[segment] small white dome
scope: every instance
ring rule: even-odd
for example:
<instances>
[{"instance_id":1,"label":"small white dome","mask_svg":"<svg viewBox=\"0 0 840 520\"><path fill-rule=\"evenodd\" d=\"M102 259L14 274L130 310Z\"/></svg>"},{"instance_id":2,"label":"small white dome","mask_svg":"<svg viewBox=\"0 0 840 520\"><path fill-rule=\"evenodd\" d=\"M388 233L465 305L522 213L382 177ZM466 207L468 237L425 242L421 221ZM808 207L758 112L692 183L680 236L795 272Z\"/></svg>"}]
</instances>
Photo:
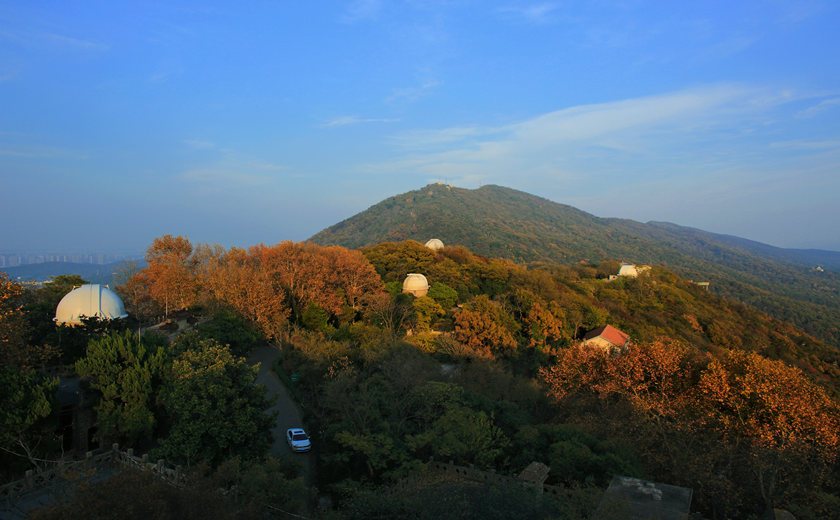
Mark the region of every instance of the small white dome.
<instances>
[{"instance_id":1,"label":"small white dome","mask_svg":"<svg viewBox=\"0 0 840 520\"><path fill-rule=\"evenodd\" d=\"M629 277L634 277L634 278L638 276L638 271L636 266L632 264L622 264L618 273L618 276Z\"/></svg>"},{"instance_id":2,"label":"small white dome","mask_svg":"<svg viewBox=\"0 0 840 520\"><path fill-rule=\"evenodd\" d=\"M421 297L426 296L429 288L429 285L424 275L416 273L409 273L403 283L402 293L410 293L416 297Z\"/></svg>"},{"instance_id":3,"label":"small white dome","mask_svg":"<svg viewBox=\"0 0 840 520\"><path fill-rule=\"evenodd\" d=\"M125 310L123 302L118 295L105 286L97 284L88 284L74 289L64 296L57 306L55 321L60 324L82 324L81 317L94 317L102 319L109 319L124 318L128 316Z\"/></svg>"},{"instance_id":4,"label":"small white dome","mask_svg":"<svg viewBox=\"0 0 840 520\"><path fill-rule=\"evenodd\" d=\"M444 246L443 242L436 238L434 238L429 240L425 243L425 247L426 247L435 251L443 248Z\"/></svg>"}]
</instances>

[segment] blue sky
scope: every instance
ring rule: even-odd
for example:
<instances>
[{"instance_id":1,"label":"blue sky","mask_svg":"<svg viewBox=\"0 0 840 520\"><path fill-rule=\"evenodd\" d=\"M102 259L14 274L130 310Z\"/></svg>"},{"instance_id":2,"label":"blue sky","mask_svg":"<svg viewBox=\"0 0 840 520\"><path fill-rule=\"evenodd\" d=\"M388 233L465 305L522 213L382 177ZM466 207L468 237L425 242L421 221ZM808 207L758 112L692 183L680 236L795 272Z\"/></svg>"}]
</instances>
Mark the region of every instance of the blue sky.
<instances>
[{"instance_id":1,"label":"blue sky","mask_svg":"<svg viewBox=\"0 0 840 520\"><path fill-rule=\"evenodd\" d=\"M0 2L0 250L140 251L165 232L226 246L301 240L386 198L439 180L467 188L499 183L604 216L666 221L783 246L840 250L840 13L838 2L744 1L735 2L611 1L551 2L439 1L271 2Z\"/></svg>"}]
</instances>

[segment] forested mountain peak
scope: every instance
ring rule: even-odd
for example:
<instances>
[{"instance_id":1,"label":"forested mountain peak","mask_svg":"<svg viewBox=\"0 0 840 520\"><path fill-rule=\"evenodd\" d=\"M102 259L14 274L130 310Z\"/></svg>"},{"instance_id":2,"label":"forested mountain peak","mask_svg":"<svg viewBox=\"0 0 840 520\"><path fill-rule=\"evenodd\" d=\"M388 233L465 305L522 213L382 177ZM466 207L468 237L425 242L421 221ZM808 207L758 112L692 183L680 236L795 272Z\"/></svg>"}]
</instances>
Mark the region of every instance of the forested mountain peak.
<instances>
[{"instance_id":1,"label":"forested mountain peak","mask_svg":"<svg viewBox=\"0 0 840 520\"><path fill-rule=\"evenodd\" d=\"M529 263L596 263L609 260L665 266L688 279L711 282L711 290L721 296L737 299L783 320L790 321L836 346L840 346L840 273L840 252L783 249L736 237L711 233L666 222L643 223L625 219L597 217L568 205L560 204L541 197L501 186L489 185L476 189L465 189L443 184L430 184L420 189L393 196L313 236L312 242L356 248L384 242L410 239L423 242L435 236L448 245L462 245L478 254ZM825 271L814 269L819 264Z\"/></svg>"},{"instance_id":2,"label":"forested mountain peak","mask_svg":"<svg viewBox=\"0 0 840 520\"><path fill-rule=\"evenodd\" d=\"M546 239L552 238L551 227L567 227L576 225L603 226L602 220L578 209L523 192L495 185L488 185L472 190L441 184L430 184L420 189L391 197L362 212L316 234L311 240L317 243L342 245L346 247L359 247L383 242L411 239L423 242L432 236L437 236L447 244L461 244L480 254L505 257L525 261L543 260L556 257L559 251L544 251L538 247L528 247L518 235L517 227L523 222L547 226L543 231Z\"/></svg>"}]
</instances>

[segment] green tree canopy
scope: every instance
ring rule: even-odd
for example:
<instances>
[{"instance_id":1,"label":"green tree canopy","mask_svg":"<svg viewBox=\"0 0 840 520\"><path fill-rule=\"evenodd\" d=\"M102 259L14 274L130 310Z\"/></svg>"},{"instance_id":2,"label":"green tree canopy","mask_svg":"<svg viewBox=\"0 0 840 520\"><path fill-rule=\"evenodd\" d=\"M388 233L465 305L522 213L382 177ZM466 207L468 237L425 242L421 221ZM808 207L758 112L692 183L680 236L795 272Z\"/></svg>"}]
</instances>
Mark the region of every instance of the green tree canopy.
<instances>
[{"instance_id":1,"label":"green tree canopy","mask_svg":"<svg viewBox=\"0 0 840 520\"><path fill-rule=\"evenodd\" d=\"M48 416L52 409L52 399L59 380L54 378L40 379L30 370L20 370L14 367L0 365L0 445L4 452L27 457L33 465L38 465L34 459L34 450L41 432L35 431L36 424Z\"/></svg>"},{"instance_id":2,"label":"green tree canopy","mask_svg":"<svg viewBox=\"0 0 840 520\"><path fill-rule=\"evenodd\" d=\"M457 302L458 298L458 294L456 290L445 284L440 282L437 282L432 284L428 291L427 296L433 299L445 309L448 309L454 306Z\"/></svg>"},{"instance_id":3,"label":"green tree canopy","mask_svg":"<svg viewBox=\"0 0 840 520\"><path fill-rule=\"evenodd\" d=\"M162 440L161 452L167 459L189 465L203 460L215 465L236 455L248 460L263 456L271 444L270 429L274 419L263 412L270 406L265 396L265 387L255 384L258 366L249 366L243 358L234 357L228 348L208 339L201 342L199 350L186 350L173 362L169 384L163 396L163 403L172 420L172 425L167 437Z\"/></svg>"},{"instance_id":4,"label":"green tree canopy","mask_svg":"<svg viewBox=\"0 0 840 520\"><path fill-rule=\"evenodd\" d=\"M215 339L219 344L226 345L230 348L233 355L244 356L259 344L265 337L250 323L238 314L229 309L221 309L214 313L211 320L198 326L197 330L202 337Z\"/></svg>"},{"instance_id":5,"label":"green tree canopy","mask_svg":"<svg viewBox=\"0 0 840 520\"><path fill-rule=\"evenodd\" d=\"M434 321L445 313L442 307L433 299L427 296L422 296L424 297L415 298L412 303L415 311L417 328L421 330L428 330Z\"/></svg>"},{"instance_id":6,"label":"green tree canopy","mask_svg":"<svg viewBox=\"0 0 840 520\"><path fill-rule=\"evenodd\" d=\"M133 444L141 438L152 434L155 418L152 408L156 392L159 388L168 361L164 348L149 338L140 339L136 334L127 330L122 333L113 333L107 336L92 339L89 343L86 356L76 363L76 371L102 396L96 408L100 429L100 438L107 440L114 438Z\"/></svg>"},{"instance_id":7,"label":"green tree canopy","mask_svg":"<svg viewBox=\"0 0 840 520\"><path fill-rule=\"evenodd\" d=\"M413 449L423 452L429 449L432 454L446 460L453 460L459 463L474 463L483 467L494 467L497 460L510 441L494 423L493 418L482 411L475 411L464 406L450 405L442 416L432 424L428 430L421 434L407 438Z\"/></svg>"}]
</instances>

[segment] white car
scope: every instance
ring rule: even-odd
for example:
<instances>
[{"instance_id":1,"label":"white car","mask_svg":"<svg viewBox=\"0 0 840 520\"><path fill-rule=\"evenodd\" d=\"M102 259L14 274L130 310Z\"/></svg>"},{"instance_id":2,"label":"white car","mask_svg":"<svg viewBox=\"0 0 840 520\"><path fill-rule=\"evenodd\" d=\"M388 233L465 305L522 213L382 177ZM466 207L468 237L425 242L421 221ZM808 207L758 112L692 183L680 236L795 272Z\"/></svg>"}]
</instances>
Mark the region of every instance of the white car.
<instances>
[{"instance_id":1,"label":"white car","mask_svg":"<svg viewBox=\"0 0 840 520\"><path fill-rule=\"evenodd\" d=\"M291 428L286 431L286 438L291 450L295 452L308 452L311 448L311 442L306 432L300 428Z\"/></svg>"}]
</instances>

